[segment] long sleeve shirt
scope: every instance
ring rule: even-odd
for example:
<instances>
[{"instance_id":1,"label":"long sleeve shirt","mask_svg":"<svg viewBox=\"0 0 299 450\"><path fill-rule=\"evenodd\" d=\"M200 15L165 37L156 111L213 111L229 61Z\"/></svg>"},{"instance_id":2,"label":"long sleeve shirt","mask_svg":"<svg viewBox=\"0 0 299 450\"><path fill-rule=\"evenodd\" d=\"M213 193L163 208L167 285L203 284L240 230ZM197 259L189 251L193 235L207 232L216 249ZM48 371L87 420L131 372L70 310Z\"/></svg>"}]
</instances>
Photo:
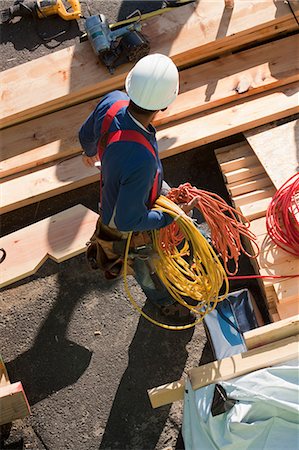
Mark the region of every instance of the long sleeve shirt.
<instances>
[{"instance_id":1,"label":"long sleeve shirt","mask_svg":"<svg viewBox=\"0 0 299 450\"><path fill-rule=\"evenodd\" d=\"M110 132L121 130L134 130L144 135L153 147L156 154L156 159L147 148L138 143L121 141L110 144L105 150L101 161L102 181L103 179L101 212L103 223L116 228L121 231L140 231L158 229L164 227L172 222L172 218L167 214L160 211L155 211L149 208L149 197L157 170L159 174L159 192L162 186L163 170L158 154L158 148L155 128L150 125L147 130L139 124L127 111L127 107L123 107L116 115L110 127ZM79 132L79 137L82 148L87 156L93 156L97 154L102 123L106 113L113 103L119 100L130 100L124 92L114 91L104 97L83 124Z\"/></svg>"}]
</instances>

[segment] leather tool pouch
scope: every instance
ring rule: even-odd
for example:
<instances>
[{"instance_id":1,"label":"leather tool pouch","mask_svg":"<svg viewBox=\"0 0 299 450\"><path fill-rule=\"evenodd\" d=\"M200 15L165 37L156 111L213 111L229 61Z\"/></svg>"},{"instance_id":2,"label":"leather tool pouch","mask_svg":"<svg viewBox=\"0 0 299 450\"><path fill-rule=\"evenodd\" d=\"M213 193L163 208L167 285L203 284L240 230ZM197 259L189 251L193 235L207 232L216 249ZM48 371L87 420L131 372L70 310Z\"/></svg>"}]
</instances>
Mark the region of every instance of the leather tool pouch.
<instances>
[{"instance_id":1,"label":"leather tool pouch","mask_svg":"<svg viewBox=\"0 0 299 450\"><path fill-rule=\"evenodd\" d=\"M106 279L114 279L120 276L123 272L124 252L126 244L126 239L123 239L122 234L117 230L112 229L102 223L100 216L97 221L95 232L88 243L87 242L86 256L89 267L94 270L102 270ZM128 259L128 274L133 274L134 273L131 267L131 261Z\"/></svg>"}]
</instances>

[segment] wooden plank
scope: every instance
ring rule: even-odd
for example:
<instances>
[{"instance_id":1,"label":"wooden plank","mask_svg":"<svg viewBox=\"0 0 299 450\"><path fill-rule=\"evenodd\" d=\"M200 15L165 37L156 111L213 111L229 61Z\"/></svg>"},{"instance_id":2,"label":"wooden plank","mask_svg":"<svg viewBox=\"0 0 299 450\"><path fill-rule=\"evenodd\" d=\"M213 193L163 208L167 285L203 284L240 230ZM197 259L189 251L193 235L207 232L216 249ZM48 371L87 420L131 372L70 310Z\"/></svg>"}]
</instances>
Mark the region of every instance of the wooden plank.
<instances>
[{"instance_id":1,"label":"wooden plank","mask_svg":"<svg viewBox=\"0 0 299 450\"><path fill-rule=\"evenodd\" d=\"M281 319L286 319L290 317L299 313L298 299L291 302L287 302L289 303L283 304L277 303L276 306L278 314Z\"/></svg>"},{"instance_id":2,"label":"wooden plank","mask_svg":"<svg viewBox=\"0 0 299 450\"><path fill-rule=\"evenodd\" d=\"M257 219L261 217L265 216L268 207L272 199L272 197L269 197L258 200L252 204L247 204L240 207L240 209L243 215L250 221Z\"/></svg>"},{"instance_id":3,"label":"wooden plank","mask_svg":"<svg viewBox=\"0 0 299 450\"><path fill-rule=\"evenodd\" d=\"M235 159L239 157L243 157L254 154L253 153L253 152L247 141L241 141L243 142L238 142L234 144L223 147L217 148L215 151L215 155L219 164L220 165Z\"/></svg>"},{"instance_id":4,"label":"wooden plank","mask_svg":"<svg viewBox=\"0 0 299 450\"><path fill-rule=\"evenodd\" d=\"M1 162L0 167L0 174L1 178L18 173L23 170L32 169L46 163L71 156L82 151L78 137L79 128L98 103L99 98L52 114L23 123L7 129L1 130L0 135Z\"/></svg>"},{"instance_id":5,"label":"wooden plank","mask_svg":"<svg viewBox=\"0 0 299 450\"><path fill-rule=\"evenodd\" d=\"M0 354L0 387L4 386L8 384L10 384L10 382L8 374L3 360Z\"/></svg>"},{"instance_id":6,"label":"wooden plank","mask_svg":"<svg viewBox=\"0 0 299 450\"><path fill-rule=\"evenodd\" d=\"M250 192L258 190L262 188L273 186L268 176L264 176L264 174L260 174L259 176L253 177L249 179L246 181L240 181L236 183L233 183L228 186L228 189L232 197L234 197Z\"/></svg>"},{"instance_id":7,"label":"wooden plank","mask_svg":"<svg viewBox=\"0 0 299 450\"><path fill-rule=\"evenodd\" d=\"M293 121L277 126L273 124L245 132L245 136L273 183L277 189L294 174L298 172L299 168L298 154L299 142L299 120L293 120Z\"/></svg>"},{"instance_id":8,"label":"wooden plank","mask_svg":"<svg viewBox=\"0 0 299 450\"><path fill-rule=\"evenodd\" d=\"M254 155L249 155L247 156L242 156L221 164L221 169L223 173L224 174L240 169L245 168L243 167L255 166L258 161L257 157Z\"/></svg>"},{"instance_id":9,"label":"wooden plank","mask_svg":"<svg viewBox=\"0 0 299 450\"><path fill-rule=\"evenodd\" d=\"M234 134L257 126L257 124L266 123L299 112L298 97L298 83L294 83L275 91L265 94L259 94L249 100L239 103L232 107L222 108L209 114L200 114L189 120L164 129L158 132L159 146L159 151L162 158L170 156L196 147Z\"/></svg>"},{"instance_id":10,"label":"wooden plank","mask_svg":"<svg viewBox=\"0 0 299 450\"><path fill-rule=\"evenodd\" d=\"M233 10L225 10L223 2L212 2L208 0L201 0L194 11L194 5L187 5L158 17L152 18L144 23L143 31L150 39L152 53L159 52L170 56L179 67L184 66L211 58L253 42L261 41L288 31L296 30L297 24L287 5L282 2L275 3L271 0L255 0L238 2ZM0 128L5 127L99 96L114 89L123 87L125 77L133 64L128 64L118 67L113 76L98 61L87 41L59 51L3 72L0 79L2 104L0 120Z\"/></svg>"},{"instance_id":11,"label":"wooden plank","mask_svg":"<svg viewBox=\"0 0 299 450\"><path fill-rule=\"evenodd\" d=\"M173 120L178 120L192 114L233 101L238 100L240 96L241 84L246 85L242 94L243 98L259 92L298 81L299 64L298 59L293 57L299 47L299 36L295 35L242 52L220 58L214 61L180 72L180 94L164 113L159 112L155 119L155 126L167 123Z\"/></svg>"},{"instance_id":12,"label":"wooden plank","mask_svg":"<svg viewBox=\"0 0 299 450\"><path fill-rule=\"evenodd\" d=\"M263 174L264 170L260 163L256 163L256 165L244 167L240 169L235 170L231 172L226 173L224 176L225 179L227 184L229 185L232 183L242 183L251 178L257 175Z\"/></svg>"},{"instance_id":13,"label":"wooden plank","mask_svg":"<svg viewBox=\"0 0 299 450\"><path fill-rule=\"evenodd\" d=\"M99 180L99 170L95 168L88 168L84 166L81 155L76 157L62 161L40 170L5 182L0 186L0 190L2 198L2 204L0 211L5 213L13 210L45 199L86 185L95 182Z\"/></svg>"},{"instance_id":14,"label":"wooden plank","mask_svg":"<svg viewBox=\"0 0 299 450\"><path fill-rule=\"evenodd\" d=\"M155 118L154 125L158 126L240 98L236 91L238 84L245 79L249 81L250 89L241 96L243 98L274 87L286 84L298 78L298 64L297 59L292 57L296 50L298 43L299 36L291 36L282 40L226 57L198 66L180 72L180 94L174 103L164 112L159 113ZM34 119L28 122L1 131L0 138L0 148L3 161L0 168L0 176L5 177L37 166L56 159L70 156L80 150L77 135L77 131L85 119L93 109L100 99L96 99L74 107L68 110L59 111L44 118ZM255 154L245 140L244 145L253 156ZM22 154L22 159L17 155Z\"/></svg>"},{"instance_id":15,"label":"wooden plank","mask_svg":"<svg viewBox=\"0 0 299 450\"><path fill-rule=\"evenodd\" d=\"M221 360L212 362L199 367L191 369L188 373L191 381L192 387L195 390L210 384L244 375L253 371L261 369L288 361L298 357L298 335L296 335L274 342L265 345L261 347L252 349L246 352L228 357ZM177 400L183 399L184 389L182 385L185 381L181 380L177 382L171 383L148 390L148 394L153 407L159 407Z\"/></svg>"},{"instance_id":16,"label":"wooden plank","mask_svg":"<svg viewBox=\"0 0 299 450\"><path fill-rule=\"evenodd\" d=\"M270 195L271 197L275 194L276 190L273 186L269 186L271 187L262 188L251 192L236 196L233 199L236 206L239 207L254 203L255 202L269 197Z\"/></svg>"},{"instance_id":17,"label":"wooden plank","mask_svg":"<svg viewBox=\"0 0 299 450\"><path fill-rule=\"evenodd\" d=\"M21 419L25 417L30 414L30 408L25 394L21 382L17 382L0 388L0 426L11 422L17 419Z\"/></svg>"},{"instance_id":18,"label":"wooden plank","mask_svg":"<svg viewBox=\"0 0 299 450\"><path fill-rule=\"evenodd\" d=\"M180 123L166 129L160 130L157 134L160 158L170 156L236 133L245 128L250 128L254 124L287 115L299 109L297 98L298 85L296 83L266 95L259 94L252 99L229 108L223 108L208 115L202 114L185 122ZM98 171L94 168L85 168L79 156L62 162L57 165L53 165L37 172L4 182L1 186L1 192L3 201L0 211L4 213L35 202L90 183L98 180Z\"/></svg>"},{"instance_id":19,"label":"wooden plank","mask_svg":"<svg viewBox=\"0 0 299 450\"><path fill-rule=\"evenodd\" d=\"M297 335L299 332L299 315L296 315L284 320L251 330L244 333L243 336L248 350L262 346L288 337Z\"/></svg>"},{"instance_id":20,"label":"wooden plank","mask_svg":"<svg viewBox=\"0 0 299 450\"><path fill-rule=\"evenodd\" d=\"M299 287L298 278L291 278L282 281L278 283L274 283L273 286L277 295L277 298L278 304L285 305L286 303L290 303L294 302L297 303L297 307L299 310ZM299 260L298 258L297 261L296 268L298 271Z\"/></svg>"},{"instance_id":21,"label":"wooden plank","mask_svg":"<svg viewBox=\"0 0 299 450\"><path fill-rule=\"evenodd\" d=\"M0 288L15 282L35 273L42 264L49 258L57 262L61 262L85 251L87 242L93 234L98 214L81 205L76 206L45 219L15 232L2 238L0 245L6 250L7 254L6 258L1 265L0 284Z\"/></svg>"}]
</instances>

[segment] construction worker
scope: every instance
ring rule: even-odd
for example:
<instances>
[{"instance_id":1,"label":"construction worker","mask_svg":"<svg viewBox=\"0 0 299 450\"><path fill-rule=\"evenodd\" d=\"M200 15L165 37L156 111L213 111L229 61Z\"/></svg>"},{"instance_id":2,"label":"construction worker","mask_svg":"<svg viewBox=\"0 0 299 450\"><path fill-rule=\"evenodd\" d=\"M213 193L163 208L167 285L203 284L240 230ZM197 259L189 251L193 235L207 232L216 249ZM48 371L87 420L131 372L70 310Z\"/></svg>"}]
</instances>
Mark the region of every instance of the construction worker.
<instances>
[{"instance_id":1,"label":"construction worker","mask_svg":"<svg viewBox=\"0 0 299 450\"><path fill-rule=\"evenodd\" d=\"M167 186L163 181L163 170L158 154L158 148L155 129L151 123L158 111L166 109L177 97L179 88L179 74L176 66L169 57L161 54L151 54L139 60L127 76L125 83L126 92L114 91L105 96L86 120L79 131L79 137L83 152L83 164L92 167L101 159L101 176L102 180L100 209L101 223L110 229L124 233L129 231L144 232L165 227L171 223L172 219L167 213L151 209L155 201ZM164 286L154 278L145 259L136 257L133 264L136 279L151 302L158 306L163 314L184 319L190 318L189 310L173 300ZM196 200L182 207L187 214L196 202Z\"/></svg>"}]
</instances>

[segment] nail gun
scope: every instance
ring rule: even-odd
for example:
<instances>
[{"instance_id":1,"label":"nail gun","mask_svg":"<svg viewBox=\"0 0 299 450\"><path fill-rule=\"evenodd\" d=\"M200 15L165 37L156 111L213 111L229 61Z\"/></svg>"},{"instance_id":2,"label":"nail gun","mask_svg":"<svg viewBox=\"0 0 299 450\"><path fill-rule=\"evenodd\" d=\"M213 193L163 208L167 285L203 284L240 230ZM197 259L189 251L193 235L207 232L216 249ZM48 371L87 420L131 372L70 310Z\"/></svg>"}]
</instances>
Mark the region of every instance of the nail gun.
<instances>
[{"instance_id":1,"label":"nail gun","mask_svg":"<svg viewBox=\"0 0 299 450\"><path fill-rule=\"evenodd\" d=\"M111 29L107 20L103 14L91 16L86 18L85 25L85 29L87 38L90 42L93 49L96 54L109 70L112 74L116 67L128 61L132 62L138 60L149 53L150 47L149 41L141 33L141 25L138 21L111 31Z\"/></svg>"},{"instance_id":2,"label":"nail gun","mask_svg":"<svg viewBox=\"0 0 299 450\"><path fill-rule=\"evenodd\" d=\"M82 17L81 12L81 6L79 0L68 0L71 7L72 7L72 11L67 11L62 0L26 0L22 1L18 0L14 2L13 6L3 10L0 13L0 17L1 23L6 23L10 21L15 17L19 17L32 16L39 18L45 18L49 16L56 15L60 16L63 20L71 20L78 19Z\"/></svg>"}]
</instances>

